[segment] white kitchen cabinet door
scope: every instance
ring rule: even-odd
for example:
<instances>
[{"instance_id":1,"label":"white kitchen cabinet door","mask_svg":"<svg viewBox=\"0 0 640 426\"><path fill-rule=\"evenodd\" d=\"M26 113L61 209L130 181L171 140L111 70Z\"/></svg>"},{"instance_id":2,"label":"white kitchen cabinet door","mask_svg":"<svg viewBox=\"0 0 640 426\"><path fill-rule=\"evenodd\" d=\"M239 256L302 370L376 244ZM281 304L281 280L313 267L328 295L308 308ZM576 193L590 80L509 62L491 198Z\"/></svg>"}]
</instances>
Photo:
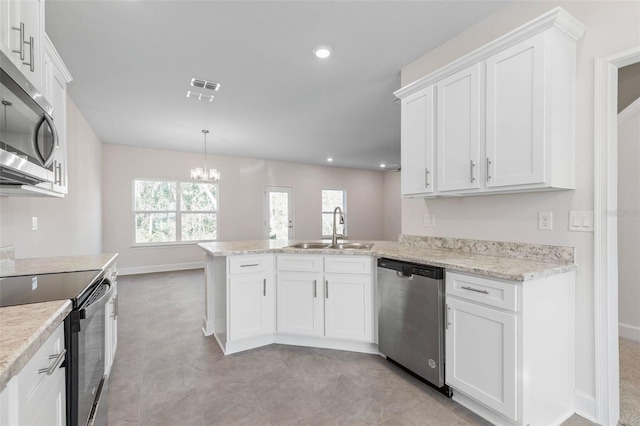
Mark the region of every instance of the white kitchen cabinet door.
<instances>
[{"instance_id":1,"label":"white kitchen cabinet door","mask_svg":"<svg viewBox=\"0 0 640 426\"><path fill-rule=\"evenodd\" d=\"M434 110L434 86L430 86L403 99L401 105L401 179L402 195L407 196L434 193L434 145L435 141Z\"/></svg>"},{"instance_id":2,"label":"white kitchen cabinet door","mask_svg":"<svg viewBox=\"0 0 640 426\"><path fill-rule=\"evenodd\" d=\"M514 420L518 419L517 404L517 316L476 304L449 297L447 303L446 356L447 361L446 384L464 393L500 413Z\"/></svg>"},{"instance_id":3,"label":"white kitchen cabinet door","mask_svg":"<svg viewBox=\"0 0 640 426\"><path fill-rule=\"evenodd\" d=\"M486 144L485 178L487 187L495 187L515 185L544 183L545 179L545 54L545 34L538 34L503 51L487 59Z\"/></svg>"},{"instance_id":4,"label":"white kitchen cabinet door","mask_svg":"<svg viewBox=\"0 0 640 426\"><path fill-rule=\"evenodd\" d=\"M229 277L229 341L270 334L274 333L274 298L273 281L271 274L264 273L242 274Z\"/></svg>"},{"instance_id":5,"label":"white kitchen cabinet door","mask_svg":"<svg viewBox=\"0 0 640 426\"><path fill-rule=\"evenodd\" d=\"M437 158L437 186L438 192L480 188L480 167L479 160L481 137L481 113L484 109L481 105L481 98L480 94L482 71L481 64L476 64L460 71L442 80L437 83L437 140L436 144Z\"/></svg>"},{"instance_id":6,"label":"white kitchen cabinet door","mask_svg":"<svg viewBox=\"0 0 640 426\"><path fill-rule=\"evenodd\" d=\"M325 274L325 337L372 342L372 280L371 275Z\"/></svg>"},{"instance_id":7,"label":"white kitchen cabinet door","mask_svg":"<svg viewBox=\"0 0 640 426\"><path fill-rule=\"evenodd\" d=\"M31 415L29 420L21 424L32 426L66 426L66 406L65 383L65 374L64 369L59 369L47 379L54 382L42 401L36 406L35 410Z\"/></svg>"},{"instance_id":8,"label":"white kitchen cabinet door","mask_svg":"<svg viewBox=\"0 0 640 426\"><path fill-rule=\"evenodd\" d=\"M105 311L106 316L105 321L105 373L109 375L114 360L117 347L117 324L118 306L117 283L113 277L111 281L114 291L110 299L107 303Z\"/></svg>"},{"instance_id":9,"label":"white kitchen cabinet door","mask_svg":"<svg viewBox=\"0 0 640 426\"><path fill-rule=\"evenodd\" d=\"M302 335L322 336L324 332L323 325L323 318L324 300L322 274L310 273L278 272L276 280L277 308L277 331L281 333L290 333Z\"/></svg>"}]
</instances>

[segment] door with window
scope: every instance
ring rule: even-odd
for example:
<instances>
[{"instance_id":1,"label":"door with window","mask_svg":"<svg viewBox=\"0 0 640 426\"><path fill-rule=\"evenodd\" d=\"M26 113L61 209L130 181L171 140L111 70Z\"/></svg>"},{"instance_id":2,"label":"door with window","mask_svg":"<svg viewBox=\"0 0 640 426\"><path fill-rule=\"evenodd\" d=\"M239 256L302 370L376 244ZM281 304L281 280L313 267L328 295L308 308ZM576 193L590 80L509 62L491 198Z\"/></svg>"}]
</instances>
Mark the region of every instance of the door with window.
<instances>
[{"instance_id":1,"label":"door with window","mask_svg":"<svg viewBox=\"0 0 640 426\"><path fill-rule=\"evenodd\" d=\"M265 186L264 217L263 224L265 238L279 240L289 239L290 240L294 239L293 214L293 188L287 187Z\"/></svg>"}]
</instances>

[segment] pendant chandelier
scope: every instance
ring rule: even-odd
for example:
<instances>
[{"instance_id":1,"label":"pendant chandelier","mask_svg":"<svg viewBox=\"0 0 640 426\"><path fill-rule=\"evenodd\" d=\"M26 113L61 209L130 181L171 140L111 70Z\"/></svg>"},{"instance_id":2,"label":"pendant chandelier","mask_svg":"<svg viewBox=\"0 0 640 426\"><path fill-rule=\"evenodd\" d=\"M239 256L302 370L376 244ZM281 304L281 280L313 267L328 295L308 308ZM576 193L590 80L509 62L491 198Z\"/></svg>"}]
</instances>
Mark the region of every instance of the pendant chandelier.
<instances>
[{"instance_id":1,"label":"pendant chandelier","mask_svg":"<svg viewBox=\"0 0 640 426\"><path fill-rule=\"evenodd\" d=\"M216 169L207 169L207 146L206 137L210 130L201 130L204 135L204 168L195 168L191 169L191 177L193 181L200 182L215 183L219 182L221 177L220 172Z\"/></svg>"}]
</instances>

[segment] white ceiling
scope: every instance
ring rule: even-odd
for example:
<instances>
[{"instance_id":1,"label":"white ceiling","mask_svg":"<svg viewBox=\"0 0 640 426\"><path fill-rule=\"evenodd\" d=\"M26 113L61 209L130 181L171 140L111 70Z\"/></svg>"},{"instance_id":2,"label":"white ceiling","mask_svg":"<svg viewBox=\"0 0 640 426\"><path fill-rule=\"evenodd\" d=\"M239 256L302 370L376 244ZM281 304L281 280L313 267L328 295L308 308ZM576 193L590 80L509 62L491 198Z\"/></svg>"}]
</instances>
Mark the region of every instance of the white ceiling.
<instances>
[{"instance_id":1,"label":"white ceiling","mask_svg":"<svg viewBox=\"0 0 640 426\"><path fill-rule=\"evenodd\" d=\"M400 106L391 94L400 87L400 68L497 10L506 2L472 1L77 1L46 0L46 30L74 78L68 90L71 97L104 143L200 152L204 149L201 129L211 129L208 146L209 153L326 165L327 156L333 157L336 166L376 169L380 163L400 164ZM186 98L192 76L222 83L211 104ZM331 58L323 60L314 57L312 50L322 43L333 47Z\"/></svg>"}]
</instances>

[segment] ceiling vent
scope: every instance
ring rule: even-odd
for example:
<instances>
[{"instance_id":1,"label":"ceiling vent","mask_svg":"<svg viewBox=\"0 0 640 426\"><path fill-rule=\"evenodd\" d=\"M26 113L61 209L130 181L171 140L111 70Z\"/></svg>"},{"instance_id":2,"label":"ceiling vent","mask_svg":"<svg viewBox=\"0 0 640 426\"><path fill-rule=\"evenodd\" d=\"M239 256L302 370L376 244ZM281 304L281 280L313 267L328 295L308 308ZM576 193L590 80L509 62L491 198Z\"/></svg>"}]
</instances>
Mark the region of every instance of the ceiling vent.
<instances>
[{"instance_id":1,"label":"ceiling vent","mask_svg":"<svg viewBox=\"0 0 640 426\"><path fill-rule=\"evenodd\" d=\"M205 101L212 102L214 98L214 95L195 91L188 90L190 91L187 91L187 98L193 98L201 101Z\"/></svg>"},{"instance_id":2,"label":"ceiling vent","mask_svg":"<svg viewBox=\"0 0 640 426\"><path fill-rule=\"evenodd\" d=\"M220 87L220 84L215 82L204 80L205 79L192 78L191 81L191 86L205 89L209 90L218 91Z\"/></svg>"}]
</instances>

